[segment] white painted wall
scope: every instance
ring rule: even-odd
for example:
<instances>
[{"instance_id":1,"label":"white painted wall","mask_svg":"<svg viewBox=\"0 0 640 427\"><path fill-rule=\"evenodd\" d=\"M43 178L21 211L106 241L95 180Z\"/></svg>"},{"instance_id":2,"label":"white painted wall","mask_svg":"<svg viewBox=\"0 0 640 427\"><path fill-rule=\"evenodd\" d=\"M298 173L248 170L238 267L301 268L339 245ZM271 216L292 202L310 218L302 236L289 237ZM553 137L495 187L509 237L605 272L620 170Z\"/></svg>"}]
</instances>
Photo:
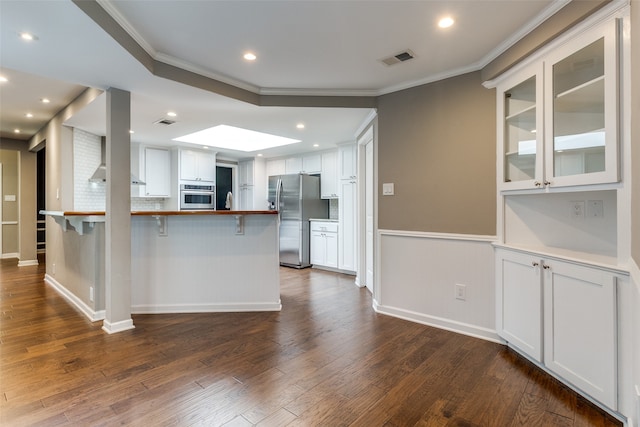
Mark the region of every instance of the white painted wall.
<instances>
[{"instance_id":1,"label":"white painted wall","mask_svg":"<svg viewBox=\"0 0 640 427\"><path fill-rule=\"evenodd\" d=\"M493 236L465 236L444 234L378 230L378 257L379 291L374 306L379 312L485 339L500 341L495 330L495 286L494 253L492 245ZM455 299L454 284L466 284L466 301Z\"/></svg>"},{"instance_id":2,"label":"white painted wall","mask_svg":"<svg viewBox=\"0 0 640 427\"><path fill-rule=\"evenodd\" d=\"M236 234L235 216L231 215L213 216L167 216L167 236L159 236L157 221L151 216L132 216L132 313L242 311L264 311L280 309L280 295L277 215L244 215L244 234Z\"/></svg>"}]
</instances>

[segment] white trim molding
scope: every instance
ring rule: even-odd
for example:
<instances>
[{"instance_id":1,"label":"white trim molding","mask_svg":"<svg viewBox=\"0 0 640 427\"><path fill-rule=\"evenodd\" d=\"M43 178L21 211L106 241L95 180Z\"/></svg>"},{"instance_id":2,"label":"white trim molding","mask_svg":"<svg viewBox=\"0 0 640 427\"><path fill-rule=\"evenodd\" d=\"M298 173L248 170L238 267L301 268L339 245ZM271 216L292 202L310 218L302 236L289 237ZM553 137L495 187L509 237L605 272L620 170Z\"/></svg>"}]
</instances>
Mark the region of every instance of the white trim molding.
<instances>
[{"instance_id":1,"label":"white trim molding","mask_svg":"<svg viewBox=\"0 0 640 427\"><path fill-rule=\"evenodd\" d=\"M18 267L35 266L39 265L39 263L37 259L32 259L34 260L19 260L18 265Z\"/></svg>"},{"instance_id":2,"label":"white trim molding","mask_svg":"<svg viewBox=\"0 0 640 427\"><path fill-rule=\"evenodd\" d=\"M19 253L3 253L5 254L1 254L0 259L4 259L19 258Z\"/></svg>"},{"instance_id":3,"label":"white trim molding","mask_svg":"<svg viewBox=\"0 0 640 427\"><path fill-rule=\"evenodd\" d=\"M157 314L180 313L204 313L227 312L248 312L271 311L281 311L283 305L279 302L277 303L235 303L213 304L178 304L136 305L132 306L132 314Z\"/></svg>"},{"instance_id":4,"label":"white trim molding","mask_svg":"<svg viewBox=\"0 0 640 427\"><path fill-rule=\"evenodd\" d=\"M380 229L378 234L383 235L394 236L411 237L446 240L457 240L479 242L496 242L497 238L495 235L477 235L465 234L443 233L431 232L409 231L384 229Z\"/></svg>"},{"instance_id":5,"label":"white trim molding","mask_svg":"<svg viewBox=\"0 0 640 427\"><path fill-rule=\"evenodd\" d=\"M495 330L440 317L434 316L394 307L387 307L377 304L377 301L374 301L373 307L376 312L394 317L437 328L501 344L507 343L500 338Z\"/></svg>"},{"instance_id":6,"label":"white trim molding","mask_svg":"<svg viewBox=\"0 0 640 427\"><path fill-rule=\"evenodd\" d=\"M129 319L121 321L112 323L105 320L103 322L102 330L108 333L108 334L112 334L132 329L136 328L135 327L132 319Z\"/></svg>"},{"instance_id":7,"label":"white trim molding","mask_svg":"<svg viewBox=\"0 0 640 427\"><path fill-rule=\"evenodd\" d=\"M62 297L79 310L92 322L99 321L105 319L105 311L103 310L95 311L74 294L71 292L49 274L45 274L44 281L58 292Z\"/></svg>"}]
</instances>

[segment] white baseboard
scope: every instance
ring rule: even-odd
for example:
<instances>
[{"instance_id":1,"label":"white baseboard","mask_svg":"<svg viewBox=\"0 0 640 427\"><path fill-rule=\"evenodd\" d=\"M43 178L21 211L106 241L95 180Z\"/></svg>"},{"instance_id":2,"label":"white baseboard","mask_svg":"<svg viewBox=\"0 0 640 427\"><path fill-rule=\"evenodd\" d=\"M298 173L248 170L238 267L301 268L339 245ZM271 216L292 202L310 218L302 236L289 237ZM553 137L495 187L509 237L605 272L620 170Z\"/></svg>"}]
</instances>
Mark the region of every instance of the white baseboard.
<instances>
[{"instance_id":1,"label":"white baseboard","mask_svg":"<svg viewBox=\"0 0 640 427\"><path fill-rule=\"evenodd\" d=\"M105 320L103 322L102 330L108 333L108 334L112 334L132 329L136 328L135 327L132 319L129 319L121 321L112 323Z\"/></svg>"},{"instance_id":2,"label":"white baseboard","mask_svg":"<svg viewBox=\"0 0 640 427\"><path fill-rule=\"evenodd\" d=\"M235 312L248 312L271 311L281 311L283 305L280 302L276 303L238 303L216 304L182 304L160 305L132 305L132 314L157 314L180 313Z\"/></svg>"},{"instance_id":3,"label":"white baseboard","mask_svg":"<svg viewBox=\"0 0 640 427\"><path fill-rule=\"evenodd\" d=\"M398 318L434 327L493 342L501 344L506 343L498 336L497 331L448 319L432 316L397 308L379 305L374 299L373 308L376 312Z\"/></svg>"},{"instance_id":4,"label":"white baseboard","mask_svg":"<svg viewBox=\"0 0 640 427\"><path fill-rule=\"evenodd\" d=\"M36 266L40 264L39 263L37 259L33 259L35 260L20 260L18 263L18 267L32 266Z\"/></svg>"},{"instance_id":5,"label":"white baseboard","mask_svg":"<svg viewBox=\"0 0 640 427\"><path fill-rule=\"evenodd\" d=\"M3 259L19 258L19 254L17 253L3 253L5 254L1 254L0 258Z\"/></svg>"},{"instance_id":6,"label":"white baseboard","mask_svg":"<svg viewBox=\"0 0 640 427\"><path fill-rule=\"evenodd\" d=\"M104 310L95 311L55 279L46 273L45 275L44 281L51 286L64 298L84 314L92 322L103 320L106 314Z\"/></svg>"}]
</instances>

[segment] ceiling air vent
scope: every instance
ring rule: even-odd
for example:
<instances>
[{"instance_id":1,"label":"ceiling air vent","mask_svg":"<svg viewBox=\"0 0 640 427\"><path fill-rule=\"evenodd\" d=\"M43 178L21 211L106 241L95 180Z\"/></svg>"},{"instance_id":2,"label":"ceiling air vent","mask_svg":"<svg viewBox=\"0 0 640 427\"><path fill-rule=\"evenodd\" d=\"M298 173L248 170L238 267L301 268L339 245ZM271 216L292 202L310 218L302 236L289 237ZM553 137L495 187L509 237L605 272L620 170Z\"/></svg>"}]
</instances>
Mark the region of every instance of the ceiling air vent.
<instances>
[{"instance_id":1,"label":"ceiling air vent","mask_svg":"<svg viewBox=\"0 0 640 427\"><path fill-rule=\"evenodd\" d=\"M386 65L389 66L415 58L415 54L411 50L407 49L390 57L379 60Z\"/></svg>"},{"instance_id":2,"label":"ceiling air vent","mask_svg":"<svg viewBox=\"0 0 640 427\"><path fill-rule=\"evenodd\" d=\"M163 118L154 122L154 124L159 124L167 126L174 124L177 121L164 118Z\"/></svg>"}]
</instances>

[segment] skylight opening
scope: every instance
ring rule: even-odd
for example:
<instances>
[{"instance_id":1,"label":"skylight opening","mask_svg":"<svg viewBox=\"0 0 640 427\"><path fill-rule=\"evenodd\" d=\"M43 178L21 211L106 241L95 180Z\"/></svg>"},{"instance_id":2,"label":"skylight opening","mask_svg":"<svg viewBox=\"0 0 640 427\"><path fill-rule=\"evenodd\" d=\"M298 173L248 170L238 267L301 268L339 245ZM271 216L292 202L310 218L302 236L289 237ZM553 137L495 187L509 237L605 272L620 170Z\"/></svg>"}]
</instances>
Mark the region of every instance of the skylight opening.
<instances>
[{"instance_id":1,"label":"skylight opening","mask_svg":"<svg viewBox=\"0 0 640 427\"><path fill-rule=\"evenodd\" d=\"M173 139L175 141L189 143L223 149L227 149L250 152L272 148L302 142L298 140L249 130L226 125L220 125Z\"/></svg>"}]
</instances>

